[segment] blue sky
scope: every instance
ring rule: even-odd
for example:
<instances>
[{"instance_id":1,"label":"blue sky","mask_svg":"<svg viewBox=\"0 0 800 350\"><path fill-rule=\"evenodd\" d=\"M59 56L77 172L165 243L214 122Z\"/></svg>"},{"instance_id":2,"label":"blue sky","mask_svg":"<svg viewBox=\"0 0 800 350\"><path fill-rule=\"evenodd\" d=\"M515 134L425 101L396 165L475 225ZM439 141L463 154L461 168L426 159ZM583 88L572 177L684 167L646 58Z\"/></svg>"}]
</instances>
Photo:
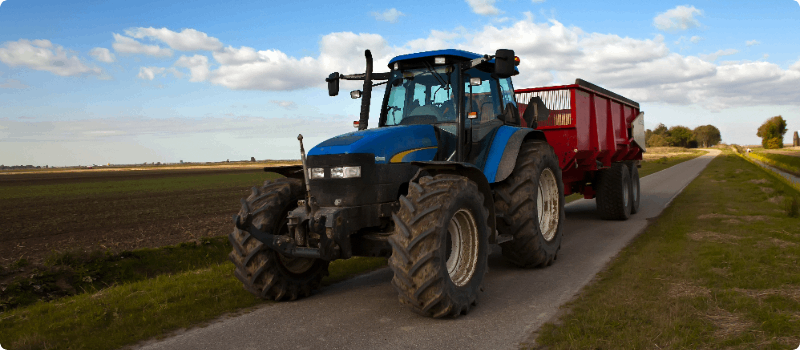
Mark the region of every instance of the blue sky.
<instances>
[{"instance_id":1,"label":"blue sky","mask_svg":"<svg viewBox=\"0 0 800 350\"><path fill-rule=\"evenodd\" d=\"M190 4L159 1L84 1L72 2L7 0L0 2L0 164L62 165L226 160L298 158L296 134L304 133L308 147L331 136L352 130L351 122L357 118L359 103L343 95L328 98L323 85L325 75L334 71L353 73L363 71L363 49L372 49L379 67L398 54L445 48L458 48L488 54L499 48L513 48L522 59L521 74L514 78L517 88L572 83L577 76L639 101L646 114L646 125L715 125L721 129L724 143L760 144L754 130L766 119L781 114L788 122L787 144L800 125L800 5L796 0L659 2L498 0L373 2L336 4L325 1L286 2L196 1Z\"/></svg>"}]
</instances>

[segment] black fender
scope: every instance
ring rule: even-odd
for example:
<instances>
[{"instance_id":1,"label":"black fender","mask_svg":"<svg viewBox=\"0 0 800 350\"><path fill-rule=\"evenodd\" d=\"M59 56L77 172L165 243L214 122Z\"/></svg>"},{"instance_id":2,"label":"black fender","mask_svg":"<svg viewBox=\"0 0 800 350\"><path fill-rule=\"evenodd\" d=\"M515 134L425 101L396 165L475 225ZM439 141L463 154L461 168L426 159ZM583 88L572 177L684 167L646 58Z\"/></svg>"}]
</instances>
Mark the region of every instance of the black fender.
<instances>
[{"instance_id":1,"label":"black fender","mask_svg":"<svg viewBox=\"0 0 800 350\"><path fill-rule=\"evenodd\" d=\"M499 164L495 178L495 182L499 182L504 180L513 172L521 145L524 141L533 139L547 141L543 131L528 128L524 128L517 131L511 136L507 142L503 155Z\"/></svg>"},{"instance_id":2,"label":"black fender","mask_svg":"<svg viewBox=\"0 0 800 350\"><path fill-rule=\"evenodd\" d=\"M269 172L273 172L284 176L288 178L293 178L300 179L305 181L303 170L303 165L290 165L288 166L280 166L264 167L262 171Z\"/></svg>"},{"instance_id":3,"label":"black fender","mask_svg":"<svg viewBox=\"0 0 800 350\"><path fill-rule=\"evenodd\" d=\"M464 163L440 161L416 161L410 163L420 168L411 180L411 182L416 182L421 176L434 176L440 174L449 174L463 176L476 183L484 198L484 206L488 209L489 215L488 221L490 228L489 243L493 244L497 241L496 218L493 195L490 185L486 177L481 170L469 163Z\"/></svg>"}]
</instances>

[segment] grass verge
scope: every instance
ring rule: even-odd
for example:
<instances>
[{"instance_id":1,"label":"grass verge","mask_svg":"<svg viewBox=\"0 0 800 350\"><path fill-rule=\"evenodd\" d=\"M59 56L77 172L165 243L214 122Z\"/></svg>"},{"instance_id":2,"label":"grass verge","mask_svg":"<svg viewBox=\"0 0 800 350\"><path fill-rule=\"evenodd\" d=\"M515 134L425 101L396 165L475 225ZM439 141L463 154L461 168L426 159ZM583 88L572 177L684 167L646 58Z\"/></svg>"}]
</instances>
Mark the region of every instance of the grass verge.
<instances>
[{"instance_id":1,"label":"grass verge","mask_svg":"<svg viewBox=\"0 0 800 350\"><path fill-rule=\"evenodd\" d=\"M649 228L639 236L575 299L566 305L564 313L557 322L545 324L538 332L537 347L551 349L725 348L736 349L794 349L800 342L800 224L781 207L782 198L796 197L800 194L760 168L726 151L715 159L675 200Z\"/></svg>"},{"instance_id":2,"label":"grass verge","mask_svg":"<svg viewBox=\"0 0 800 350\"><path fill-rule=\"evenodd\" d=\"M760 152L753 152L749 155L765 163L773 166L796 176L800 176L800 157L772 153Z\"/></svg>"},{"instance_id":3,"label":"grass verge","mask_svg":"<svg viewBox=\"0 0 800 350\"><path fill-rule=\"evenodd\" d=\"M228 313L267 303L254 297L243 289L240 282L232 274L234 267L230 262L215 261L199 269L189 269L176 273L163 273L151 278L115 285L102 289L18 308L0 314L0 344L9 349L114 349L154 337L163 336L175 330L198 325ZM357 258L335 261L330 265L330 275L323 280L323 285L328 285L386 265L386 258ZM111 270L129 271L121 275L141 276L137 269L129 267L121 269L112 265ZM151 253L158 254L158 250L147 250L147 254ZM193 265L188 259L184 266ZM225 254L231 250L227 247Z\"/></svg>"}]
</instances>

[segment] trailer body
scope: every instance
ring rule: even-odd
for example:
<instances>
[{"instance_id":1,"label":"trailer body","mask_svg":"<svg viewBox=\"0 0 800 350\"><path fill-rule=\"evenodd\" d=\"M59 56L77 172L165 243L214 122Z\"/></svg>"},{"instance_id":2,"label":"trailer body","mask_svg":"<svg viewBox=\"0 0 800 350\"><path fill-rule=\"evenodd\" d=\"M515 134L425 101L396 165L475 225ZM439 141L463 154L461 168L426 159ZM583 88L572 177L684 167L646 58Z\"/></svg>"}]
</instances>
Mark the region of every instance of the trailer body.
<instances>
[{"instance_id":1,"label":"trailer body","mask_svg":"<svg viewBox=\"0 0 800 350\"><path fill-rule=\"evenodd\" d=\"M626 98L578 78L576 84L522 89L516 89L515 93L521 115L528 106L522 103L535 96L540 98L549 110L548 120L538 122L535 128L543 132L558 156L566 195L574 193L582 193L586 199L594 198L595 192L591 181L597 171L610 167L614 162L627 161L641 161L644 148L643 140L635 140L634 134L644 126L633 122L641 114L639 104ZM523 126L528 127L523 119Z\"/></svg>"}]
</instances>

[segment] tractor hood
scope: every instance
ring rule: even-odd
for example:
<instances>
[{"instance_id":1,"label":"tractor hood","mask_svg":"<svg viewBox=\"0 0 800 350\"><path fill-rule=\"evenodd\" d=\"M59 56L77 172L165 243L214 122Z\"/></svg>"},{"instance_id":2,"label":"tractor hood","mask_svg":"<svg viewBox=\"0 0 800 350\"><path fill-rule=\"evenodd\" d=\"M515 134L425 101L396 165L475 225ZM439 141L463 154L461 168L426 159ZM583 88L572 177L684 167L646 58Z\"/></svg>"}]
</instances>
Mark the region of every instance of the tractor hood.
<instances>
[{"instance_id":1,"label":"tractor hood","mask_svg":"<svg viewBox=\"0 0 800 350\"><path fill-rule=\"evenodd\" d=\"M404 126L383 127L357 131L337 136L327 140L317 145L308 152L308 156L315 156L341 154L372 154L375 158L375 164L381 164L417 161L429 161L433 159L437 151L437 140L433 125L408 125Z\"/></svg>"}]
</instances>

